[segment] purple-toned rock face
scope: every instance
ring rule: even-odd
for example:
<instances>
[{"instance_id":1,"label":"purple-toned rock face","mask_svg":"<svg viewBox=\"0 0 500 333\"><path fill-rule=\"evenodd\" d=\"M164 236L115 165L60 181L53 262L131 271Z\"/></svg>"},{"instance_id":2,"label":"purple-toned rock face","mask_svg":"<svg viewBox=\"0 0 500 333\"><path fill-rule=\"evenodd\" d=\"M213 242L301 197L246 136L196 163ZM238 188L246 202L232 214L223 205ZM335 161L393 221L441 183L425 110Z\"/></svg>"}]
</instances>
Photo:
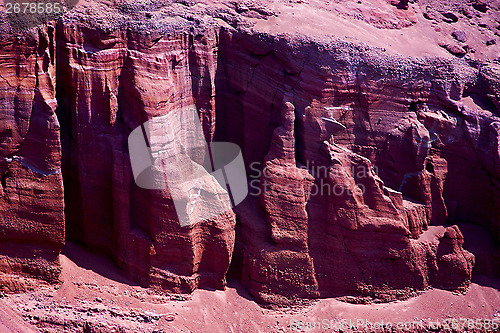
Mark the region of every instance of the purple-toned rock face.
<instances>
[{"instance_id":1,"label":"purple-toned rock face","mask_svg":"<svg viewBox=\"0 0 500 333\"><path fill-rule=\"evenodd\" d=\"M101 33L76 26L58 25L58 69L62 75L58 84L61 101L60 117L71 125L63 135L69 140L65 150L65 199L74 204L67 212L69 237L104 251L114 257L117 263L142 284L179 292L190 292L200 286L216 288L224 288L234 242L235 215L231 210L199 223L183 227L179 224L173 200L168 189L149 190L140 187L134 182L129 155L128 138L131 131L146 121L191 105L199 106L207 138L213 137L213 128L209 123L215 116L213 89L215 36L197 42L182 35L153 41L140 35L130 35L120 31L110 34Z\"/></svg>"},{"instance_id":2,"label":"purple-toned rock face","mask_svg":"<svg viewBox=\"0 0 500 333\"><path fill-rule=\"evenodd\" d=\"M222 71L216 83L229 88L219 90L220 101L221 138L238 142L261 190L235 211L242 222L241 247L243 252L242 275L246 285L257 299L267 302L283 303L283 296L326 297L348 294L369 295L388 300L406 293L412 288L421 289L431 286L448 289L464 289L468 287L475 256L462 249L463 237L456 226L442 227L457 221L467 221L487 226L498 238L498 188L487 180L496 177L491 163L478 156L497 156L495 124L499 110L482 111L469 96L476 88L483 72L458 62L434 59L433 67L417 59L387 56L373 50L359 49L347 43L296 46L283 40L265 39L227 32L221 40L220 52L229 71ZM262 61L256 68L248 68L238 59L257 57ZM234 100L231 95L242 88L246 88L243 99ZM230 130L233 123L247 125L240 129ZM283 116L292 108L295 117ZM488 91L493 88L485 83L483 90ZM281 51L269 53L272 47Z\"/></svg>"},{"instance_id":3,"label":"purple-toned rock face","mask_svg":"<svg viewBox=\"0 0 500 333\"><path fill-rule=\"evenodd\" d=\"M58 255L65 241L63 189L61 169L61 145L59 135L60 125L55 113L57 105L55 97L55 62L54 26L47 26L33 33L20 36L10 36L4 33L0 37L0 99L1 103L0 114L0 271L7 273L21 273L38 277L51 282L59 281L59 262Z\"/></svg>"},{"instance_id":4,"label":"purple-toned rock face","mask_svg":"<svg viewBox=\"0 0 500 333\"><path fill-rule=\"evenodd\" d=\"M120 268L141 285L187 294L197 288L225 288L229 267L257 301L274 305L288 305L297 298L318 298L350 295L375 298L385 301L404 298L429 287L463 291L469 287L475 256L463 248L464 237L457 224L468 223L484 226L498 244L500 233L500 66L488 60L494 46L470 59L472 46L453 44L451 28L442 29L447 41L438 41L417 57L411 44L404 56L395 45L388 50L361 43L366 36L332 39L330 31L300 37L281 26L277 17L287 20L282 12L226 4L194 6L195 18L176 2L162 12L126 6L111 9L105 18L86 3L56 23L18 34L1 33L0 47L0 271L30 274L53 282L58 280L58 255L66 239L74 240L111 257ZM168 188L147 189L134 181L128 136L143 124L152 121L158 129L171 129L168 114L195 105L200 122L187 119L186 128L201 124L203 138L209 143L224 141L240 146L248 177L248 198L235 207L197 223L181 226L174 196ZM359 11L373 16L352 18L338 7L336 13L372 30L418 26L415 6L403 1L382 6L379 11L364 7ZM431 17L440 24L460 23L468 16L444 4ZM492 271L500 271L499 251L479 258ZM385 33L397 41L399 30L367 36L380 47ZM221 194L215 179L208 178L213 194ZM452 33L457 42L467 42L462 33ZM476 43L474 32L467 31L468 40Z\"/></svg>"}]
</instances>

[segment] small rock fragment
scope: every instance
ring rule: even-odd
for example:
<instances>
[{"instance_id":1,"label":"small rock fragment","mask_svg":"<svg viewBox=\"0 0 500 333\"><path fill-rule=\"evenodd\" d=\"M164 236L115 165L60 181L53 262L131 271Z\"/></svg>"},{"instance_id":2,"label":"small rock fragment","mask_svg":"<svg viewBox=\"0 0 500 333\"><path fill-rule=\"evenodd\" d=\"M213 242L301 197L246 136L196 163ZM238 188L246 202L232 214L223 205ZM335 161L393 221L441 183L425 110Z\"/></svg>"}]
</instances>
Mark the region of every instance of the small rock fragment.
<instances>
[{"instance_id":1,"label":"small rock fragment","mask_svg":"<svg viewBox=\"0 0 500 333\"><path fill-rule=\"evenodd\" d=\"M456 39L457 41L461 42L465 42L467 41L467 37L466 32L461 30L457 30L452 33L452 37Z\"/></svg>"},{"instance_id":2,"label":"small rock fragment","mask_svg":"<svg viewBox=\"0 0 500 333\"><path fill-rule=\"evenodd\" d=\"M438 19L438 15L439 15L436 10L431 7L428 6L425 11L423 15L424 17L425 18L432 21L439 21Z\"/></svg>"},{"instance_id":3,"label":"small rock fragment","mask_svg":"<svg viewBox=\"0 0 500 333\"><path fill-rule=\"evenodd\" d=\"M468 18L472 18L473 16L473 15L470 9L466 7L465 7L461 9L460 12L462 14Z\"/></svg>"},{"instance_id":4,"label":"small rock fragment","mask_svg":"<svg viewBox=\"0 0 500 333\"><path fill-rule=\"evenodd\" d=\"M391 4L399 9L407 10L409 7L409 0L392 0L391 3Z\"/></svg>"},{"instance_id":5,"label":"small rock fragment","mask_svg":"<svg viewBox=\"0 0 500 333\"><path fill-rule=\"evenodd\" d=\"M444 42L440 42L439 45L441 47L445 49L452 54L456 56L463 56L468 53L467 52L464 48L458 45L454 44L451 45Z\"/></svg>"}]
</instances>

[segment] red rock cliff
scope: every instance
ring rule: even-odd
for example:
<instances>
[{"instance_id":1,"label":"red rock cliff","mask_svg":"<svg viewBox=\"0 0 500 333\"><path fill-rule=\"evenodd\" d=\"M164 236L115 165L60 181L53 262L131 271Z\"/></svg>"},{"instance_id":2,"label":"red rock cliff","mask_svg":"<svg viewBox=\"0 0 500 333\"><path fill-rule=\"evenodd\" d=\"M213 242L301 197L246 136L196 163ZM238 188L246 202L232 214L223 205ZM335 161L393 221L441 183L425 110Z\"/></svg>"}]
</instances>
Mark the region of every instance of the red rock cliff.
<instances>
[{"instance_id":1,"label":"red rock cliff","mask_svg":"<svg viewBox=\"0 0 500 333\"><path fill-rule=\"evenodd\" d=\"M0 121L0 271L8 273L21 273L42 278L51 282L59 281L59 253L65 241L63 187L61 169L61 145L59 135L60 125L55 113L57 105L55 94L55 29L50 25L33 31L29 34L11 35L4 33L0 34L0 98L1 102Z\"/></svg>"},{"instance_id":2,"label":"red rock cliff","mask_svg":"<svg viewBox=\"0 0 500 333\"><path fill-rule=\"evenodd\" d=\"M199 286L223 288L233 248L235 216L230 212L190 227L180 227L169 191L140 189L135 183L132 176L127 140L131 130L154 117L185 106L196 105L201 113L207 139L213 136L213 123L215 114L213 84L216 67L216 35L199 36L195 39L193 35L180 33L169 37L143 35L119 30L109 34L76 25L59 25L57 30L60 115L67 126L65 153L65 200L72 203L67 207L68 236L92 247L101 249L114 257L117 263L142 284L160 287L180 292L190 292Z\"/></svg>"},{"instance_id":3,"label":"red rock cliff","mask_svg":"<svg viewBox=\"0 0 500 333\"><path fill-rule=\"evenodd\" d=\"M183 293L199 287L224 288L231 260L234 271L258 301L282 304L296 297L313 298L346 295L369 296L390 300L430 286L464 291L470 282L475 257L463 248L464 237L455 223L466 222L487 227L498 243L500 239L499 172L499 66L493 63L446 57L413 57L394 54L356 42L262 32L250 19L267 20L279 15L273 10L228 6L215 8L175 4L160 10L131 5L111 9L106 19L96 13L99 8L82 6L52 27L40 29L37 37L5 37L2 51L11 63L0 82L8 103L2 109L2 184L4 260L14 260L13 247L51 249L49 263L54 264L65 237L60 166L59 120L62 139L65 213L67 237L109 254L121 268L142 284ZM241 146L249 178L250 196L233 211L188 227L179 227L169 191L140 189L133 181L126 138L132 130L149 119L188 105L197 106L207 141L231 141ZM19 259L27 265L40 261ZM498 252L492 263L499 267Z\"/></svg>"},{"instance_id":4,"label":"red rock cliff","mask_svg":"<svg viewBox=\"0 0 500 333\"><path fill-rule=\"evenodd\" d=\"M256 195L236 210L241 223L240 256L242 263L242 277L254 296L264 301L279 302L284 294L311 297L326 297L353 293L390 299L407 287L421 289L431 286L449 289L467 289L475 257L462 249L463 237L457 226L442 227L459 220L485 225L498 240L498 175L495 169L498 111L493 105L498 92L486 96L476 92L494 90L495 86L484 84L483 73L499 71L495 65L475 68L461 61L433 58L425 59L390 56L378 50L346 43L300 42L273 37L229 32L221 35L219 70L217 78L217 136L241 144ZM294 122L281 114L293 104ZM491 109L483 109L477 104L492 104Z\"/></svg>"}]
</instances>

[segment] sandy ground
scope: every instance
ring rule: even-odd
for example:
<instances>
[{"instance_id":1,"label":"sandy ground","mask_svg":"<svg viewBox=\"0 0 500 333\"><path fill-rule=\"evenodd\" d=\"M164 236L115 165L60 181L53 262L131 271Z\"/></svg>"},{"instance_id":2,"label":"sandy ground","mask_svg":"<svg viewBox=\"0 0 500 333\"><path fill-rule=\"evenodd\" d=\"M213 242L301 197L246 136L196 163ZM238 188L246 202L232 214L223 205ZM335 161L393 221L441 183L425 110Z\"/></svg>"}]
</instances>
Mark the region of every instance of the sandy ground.
<instances>
[{"instance_id":1,"label":"sandy ground","mask_svg":"<svg viewBox=\"0 0 500 333\"><path fill-rule=\"evenodd\" d=\"M249 24L250 30L277 35L300 35L325 41L343 39L357 43L364 43L381 49L391 55L403 55L417 57L435 56L452 58L456 57L444 45L462 48L467 53L459 56L470 60L492 61L500 58L500 2L492 0L476 0L489 2L488 12L484 13L474 9L471 1L461 0L448 1L432 0L412 1L406 11L390 4L397 0L244 0L239 1L225 0L193 0L154 2L147 0L80 0L75 8L70 12L76 17L95 17L89 22L114 22L131 21L144 22L146 13L158 20L162 17L168 21L175 17L188 17L193 14L201 17L219 12L229 13L229 17ZM129 3L140 8L130 17L119 11L116 4L120 2ZM468 15L455 8L455 3L467 3ZM460 42L451 35L457 31L463 32L467 38ZM217 23L228 27L232 19L223 20L217 17ZM457 21L446 20L443 14L455 16ZM428 10L437 11L434 18L429 18Z\"/></svg>"},{"instance_id":2,"label":"sandy ground","mask_svg":"<svg viewBox=\"0 0 500 333\"><path fill-rule=\"evenodd\" d=\"M111 260L101 257L69 242L61 256L63 283L59 286L41 286L35 290L16 295L4 295L0 300L0 332L199 332L290 332L295 331L318 332L338 332L337 328L343 328L343 332L362 332L368 322L372 324L390 323L399 332L407 331L402 326L421 325L427 332L431 323L467 325L473 323L464 319L474 319L473 326L482 325L500 317L500 300L499 281L480 279L472 285L466 295L435 289L429 290L410 300L381 304L358 305L342 302L336 299L323 299L304 306L283 310L271 310L260 307L237 282L231 281L226 291L198 290L189 296L166 294L142 288L127 280ZM500 331L483 327L476 332ZM309 329L306 323L316 324L316 329ZM467 331L467 327L460 326L459 332Z\"/></svg>"},{"instance_id":3,"label":"sandy ground","mask_svg":"<svg viewBox=\"0 0 500 333\"><path fill-rule=\"evenodd\" d=\"M344 16L339 15L339 7L345 6L344 2L338 5L333 2L330 4L320 0L312 0L307 2L299 3L292 6L283 6L279 8L280 14L267 20L261 20L256 25L256 30L277 33L303 34L308 36L342 38L350 41L367 43L372 46L379 47L391 54L396 54L412 56L430 56L451 57L449 53L438 45L437 41L441 38L441 33L436 32L435 27L425 19L417 6L413 9L417 24L401 29L380 29L369 23ZM373 1L365 2L361 4L353 3L360 8L369 8L373 6L389 10L393 7L382 1L378 4Z\"/></svg>"}]
</instances>

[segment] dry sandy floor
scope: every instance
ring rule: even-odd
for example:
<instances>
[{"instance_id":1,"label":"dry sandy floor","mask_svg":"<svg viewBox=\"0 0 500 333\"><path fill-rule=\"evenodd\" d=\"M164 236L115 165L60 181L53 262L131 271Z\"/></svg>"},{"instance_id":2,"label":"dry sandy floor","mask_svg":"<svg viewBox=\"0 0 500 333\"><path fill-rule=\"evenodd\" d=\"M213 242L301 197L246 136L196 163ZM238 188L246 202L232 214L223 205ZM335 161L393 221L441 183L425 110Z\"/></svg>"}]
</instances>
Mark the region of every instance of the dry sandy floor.
<instances>
[{"instance_id":1,"label":"dry sandy floor","mask_svg":"<svg viewBox=\"0 0 500 333\"><path fill-rule=\"evenodd\" d=\"M359 331L366 326L366 321L373 323L391 323L395 328L399 323L416 322L428 329L429 322L452 323L454 318L459 326L465 323L462 319L475 319L474 327L500 317L500 294L497 281L483 280L474 283L466 295L433 289L409 300L383 304L358 305L346 303L335 299L325 299L292 309L282 310L268 310L257 305L240 285L232 281L226 291L197 290L191 296L166 294L142 288L127 280L111 261L72 244L68 244L61 258L63 283L59 286L41 286L35 290L13 295L4 295L0 300L0 332L118 332L287 332L296 331L319 332L337 332L343 322L343 332ZM321 328L308 329L307 323L321 322ZM360 324L358 326L346 326L348 322ZM455 331L461 332L466 331L466 327ZM479 331L497 331L483 328ZM297 329L304 324L304 330Z\"/></svg>"}]
</instances>

